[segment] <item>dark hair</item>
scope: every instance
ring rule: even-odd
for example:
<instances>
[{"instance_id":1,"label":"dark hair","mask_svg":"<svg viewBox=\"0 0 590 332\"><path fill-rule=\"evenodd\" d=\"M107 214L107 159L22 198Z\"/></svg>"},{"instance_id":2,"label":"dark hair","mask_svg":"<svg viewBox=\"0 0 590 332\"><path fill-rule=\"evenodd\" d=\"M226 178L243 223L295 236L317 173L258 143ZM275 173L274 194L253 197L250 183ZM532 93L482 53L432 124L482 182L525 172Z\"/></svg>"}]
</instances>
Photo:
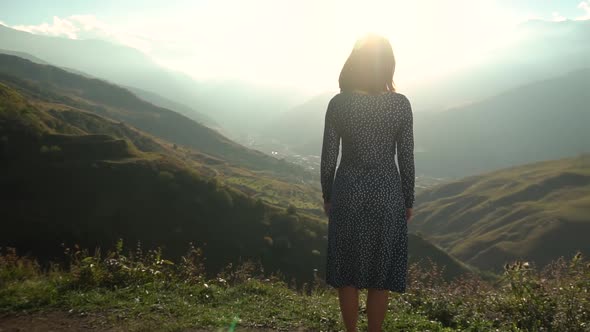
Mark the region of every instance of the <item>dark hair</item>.
<instances>
[{"instance_id":1,"label":"dark hair","mask_svg":"<svg viewBox=\"0 0 590 332\"><path fill-rule=\"evenodd\" d=\"M386 91L395 91L393 80L393 76L395 69L395 59L392 47L389 41L384 37L372 34L370 34L357 41L350 55L342 68L339 79L339 84L341 92L351 92L354 90L363 90L373 94L380 93Z\"/></svg>"}]
</instances>

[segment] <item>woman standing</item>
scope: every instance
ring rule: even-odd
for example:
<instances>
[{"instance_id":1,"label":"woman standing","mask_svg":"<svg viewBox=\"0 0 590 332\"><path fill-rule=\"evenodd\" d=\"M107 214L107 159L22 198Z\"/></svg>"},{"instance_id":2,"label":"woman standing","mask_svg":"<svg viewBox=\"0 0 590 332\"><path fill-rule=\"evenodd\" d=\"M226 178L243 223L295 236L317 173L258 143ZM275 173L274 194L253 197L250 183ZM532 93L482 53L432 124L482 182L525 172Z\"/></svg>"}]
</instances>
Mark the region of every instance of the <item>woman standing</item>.
<instances>
[{"instance_id":1,"label":"woman standing","mask_svg":"<svg viewBox=\"0 0 590 332\"><path fill-rule=\"evenodd\" d=\"M406 287L407 259L407 221L411 218L414 195L413 117L410 103L404 95L395 92L393 81L395 62L392 48L388 40L380 36L370 35L358 41L342 69L339 80L341 92L332 98L326 111L321 162L321 180L325 211L329 218L326 283L338 289L341 312L347 331L356 331L358 316L358 301L359 289L368 289L367 310L369 331L380 331L387 309L389 291L403 293ZM342 154L340 163L336 172L340 143L342 141ZM396 166L395 157L397 151L398 170Z\"/></svg>"}]
</instances>

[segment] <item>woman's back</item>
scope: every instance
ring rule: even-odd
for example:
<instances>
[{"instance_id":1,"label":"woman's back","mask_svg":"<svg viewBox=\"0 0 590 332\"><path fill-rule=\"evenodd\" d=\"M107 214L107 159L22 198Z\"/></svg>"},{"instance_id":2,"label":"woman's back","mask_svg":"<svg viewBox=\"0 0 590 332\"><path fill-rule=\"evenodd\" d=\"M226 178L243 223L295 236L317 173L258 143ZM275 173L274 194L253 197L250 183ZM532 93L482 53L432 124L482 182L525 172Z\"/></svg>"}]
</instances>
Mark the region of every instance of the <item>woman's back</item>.
<instances>
[{"instance_id":1,"label":"woman's back","mask_svg":"<svg viewBox=\"0 0 590 332\"><path fill-rule=\"evenodd\" d=\"M413 202L414 173L413 158L412 113L410 103L404 95L392 92L376 95L370 95L358 93L340 93L331 100L326 113L326 126L322 156L322 177L324 193L327 197L331 197L330 183L333 179L340 140L342 144L342 156L337 177L342 176L367 175L365 171L374 170L373 176L388 178L398 176L395 164L395 155L397 149L399 154L400 170L404 191L404 206L411 206ZM363 182L359 179L355 182Z\"/></svg>"}]
</instances>

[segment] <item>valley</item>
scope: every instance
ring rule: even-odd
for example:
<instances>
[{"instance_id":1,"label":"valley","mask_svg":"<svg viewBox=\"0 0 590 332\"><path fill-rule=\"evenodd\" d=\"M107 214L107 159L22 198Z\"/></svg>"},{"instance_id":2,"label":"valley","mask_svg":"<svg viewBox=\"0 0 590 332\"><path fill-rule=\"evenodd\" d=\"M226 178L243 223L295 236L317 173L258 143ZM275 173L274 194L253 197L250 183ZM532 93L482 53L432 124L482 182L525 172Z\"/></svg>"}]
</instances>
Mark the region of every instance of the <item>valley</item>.
<instances>
[{"instance_id":1,"label":"valley","mask_svg":"<svg viewBox=\"0 0 590 332\"><path fill-rule=\"evenodd\" d=\"M35 255L44 262L60 258L60 243L73 244L86 248L109 247L121 238L130 243L140 242L149 246L162 245L170 256L179 256L190 242L206 248L207 270L213 273L239 258L259 259L269 271L279 270L301 283L312 278L314 269L323 274L327 224L318 207L322 195L314 183L287 170L298 170L299 174L307 174L297 166L235 144L213 131L193 124L196 142L189 136L156 136L165 126L166 117L173 119L179 115L140 101L125 90L104 82L75 75L54 67L41 66L13 56L0 56L0 120L2 187L0 202L4 216L1 241L4 246L15 247ZM412 261L418 263L429 257L447 265L449 278L468 272L469 268L418 237L412 237ZM120 95L119 99L102 99L104 89ZM212 145L203 145L203 139L218 146L215 153L205 153ZM157 117L164 127L155 126L150 117ZM226 159L240 157L235 150L248 158Z\"/></svg>"},{"instance_id":2,"label":"valley","mask_svg":"<svg viewBox=\"0 0 590 332\"><path fill-rule=\"evenodd\" d=\"M329 4L322 2L180 2L33 2L25 0L0 5L0 330L124 331L345 331L341 309L345 295L327 284L329 270L342 286L361 285L382 289L394 279L401 292L388 292L379 305L386 310L383 331L562 331L585 332L590 330L590 57L590 1L567 2L399 2L383 1ZM401 149L415 159L405 171L415 171L415 201L411 209L410 175L398 178L386 171L368 180L354 169L340 181L335 202L348 202L327 217L323 200L320 168L327 104L336 105L332 134L369 170L384 154ZM358 309L360 330L367 330L375 302L362 290ZM411 113L394 99L378 93L402 93L410 101ZM407 263L383 248L405 249L407 228ZM403 196L387 188L402 179ZM408 208L389 211L393 197ZM370 28L378 32L352 42Z\"/></svg>"}]
</instances>

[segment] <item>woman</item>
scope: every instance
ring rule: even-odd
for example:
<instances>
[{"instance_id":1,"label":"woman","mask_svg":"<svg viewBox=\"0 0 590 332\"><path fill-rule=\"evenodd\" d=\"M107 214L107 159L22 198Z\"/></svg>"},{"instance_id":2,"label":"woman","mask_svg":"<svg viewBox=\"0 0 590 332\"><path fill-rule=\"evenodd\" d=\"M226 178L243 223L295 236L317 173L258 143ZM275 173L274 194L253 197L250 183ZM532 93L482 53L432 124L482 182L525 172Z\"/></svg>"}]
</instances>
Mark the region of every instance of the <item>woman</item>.
<instances>
[{"instance_id":1,"label":"woman","mask_svg":"<svg viewBox=\"0 0 590 332\"><path fill-rule=\"evenodd\" d=\"M326 113L321 160L321 180L325 211L329 218L326 283L338 289L341 312L347 331L356 331L359 289L368 289L367 310L369 331L380 331L386 313L389 291L403 293L406 287L407 257L407 221L411 218L414 196L413 116L410 103L404 95L395 92L393 81L395 61L391 45L384 37L370 35L358 41L342 69L339 80L341 92L330 100ZM340 141L342 141L342 154L340 163L336 172ZM399 167L399 173L395 161L396 150Z\"/></svg>"}]
</instances>

